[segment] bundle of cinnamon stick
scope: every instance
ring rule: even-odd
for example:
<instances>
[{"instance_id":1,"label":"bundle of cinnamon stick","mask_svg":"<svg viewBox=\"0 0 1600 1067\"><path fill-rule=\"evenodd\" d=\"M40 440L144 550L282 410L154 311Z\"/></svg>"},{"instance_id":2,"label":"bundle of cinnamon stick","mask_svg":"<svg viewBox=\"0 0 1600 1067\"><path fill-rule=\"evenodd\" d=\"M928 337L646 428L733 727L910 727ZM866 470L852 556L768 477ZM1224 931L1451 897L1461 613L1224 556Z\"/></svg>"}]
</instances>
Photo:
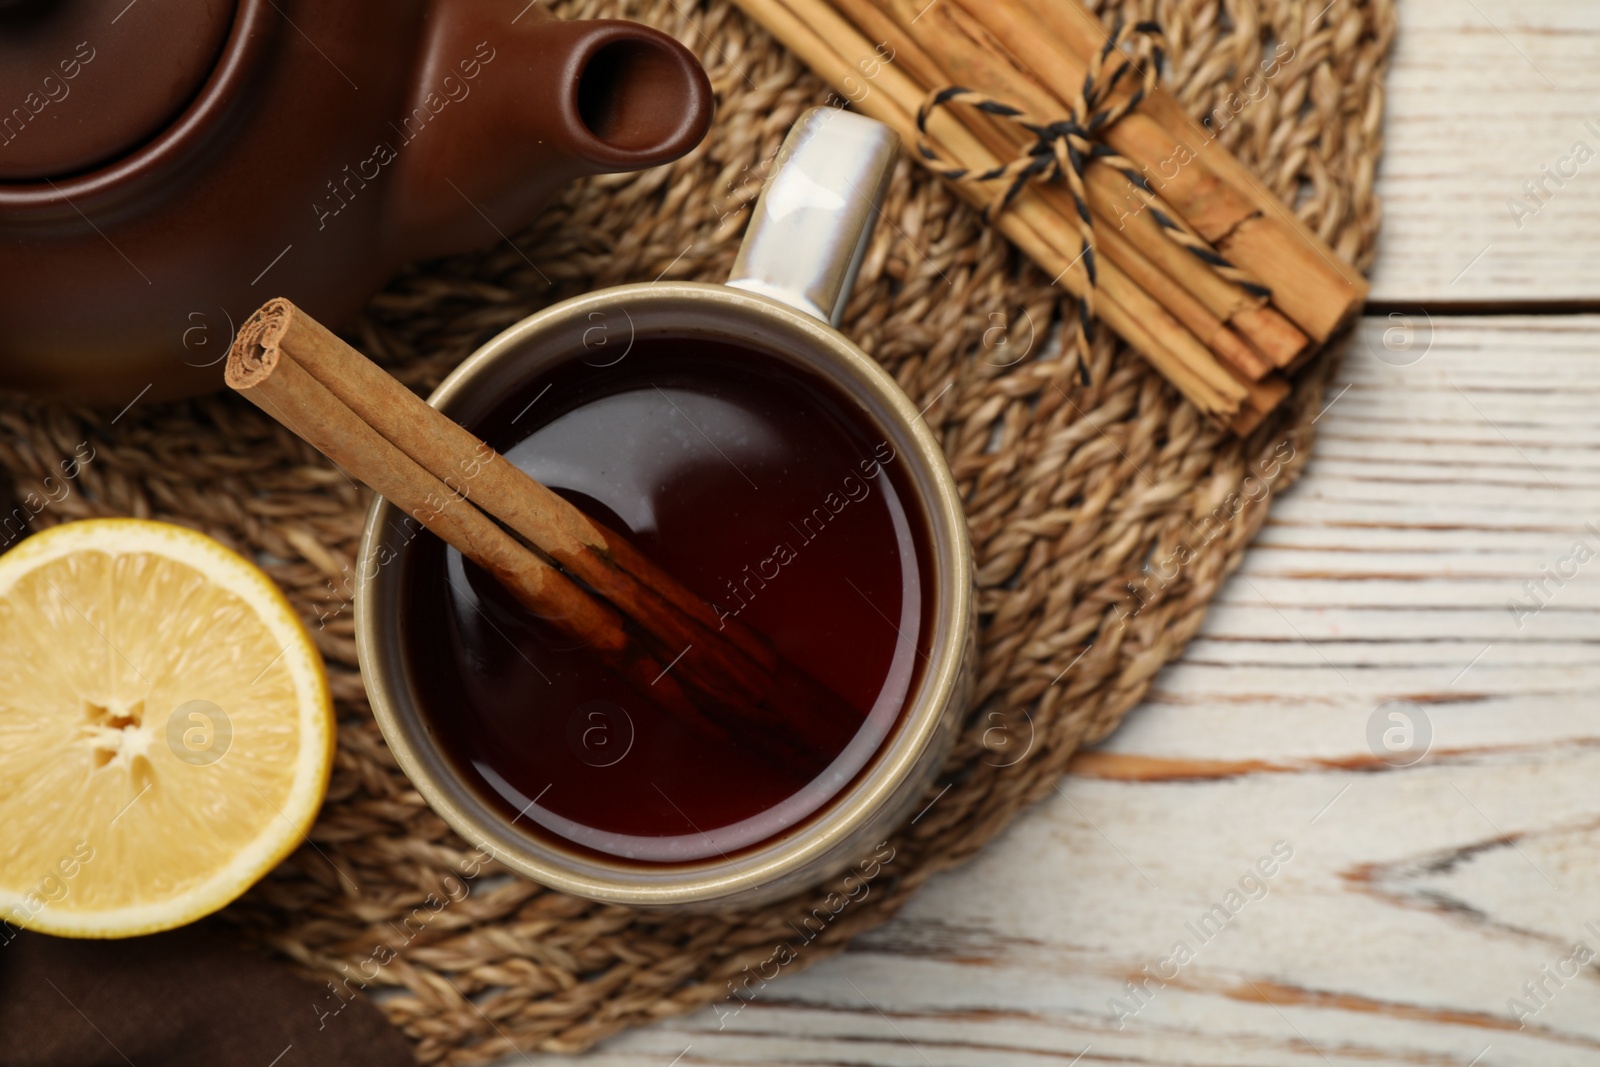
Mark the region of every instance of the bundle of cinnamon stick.
<instances>
[{"instance_id":1,"label":"bundle of cinnamon stick","mask_svg":"<svg viewBox=\"0 0 1600 1067\"><path fill-rule=\"evenodd\" d=\"M778 654L766 638L695 595L629 544L511 463L285 299L264 304L240 329L227 359L227 384L492 575L533 613L576 640L665 712L710 735L728 737L784 767L812 776L823 770L854 736L865 715Z\"/></svg>"},{"instance_id":2,"label":"bundle of cinnamon stick","mask_svg":"<svg viewBox=\"0 0 1600 1067\"><path fill-rule=\"evenodd\" d=\"M1134 105L1115 121L1092 131L1111 158L1090 158L1082 172L1083 207L1064 181L1032 182L988 217L1021 251L1081 300L1090 294L1094 311L1210 418L1241 433L1251 431L1288 393L1286 378L1358 312L1368 290L1365 280L1275 197L1165 90L1143 91L1140 77L1128 76L1112 91ZM894 127L917 157L937 173L965 177L952 187L977 207L994 205L996 190L972 179L1038 149L1038 131L1003 115L1008 110L1063 127L1084 98L1085 79L1094 71L1106 85L1132 57L1107 46L1107 30L1076 0L734 0L862 112ZM935 95L954 86L1010 106L986 109ZM1083 222L1092 224L1094 253L1086 256ZM1196 249L1173 240L1173 231L1188 233Z\"/></svg>"}]
</instances>

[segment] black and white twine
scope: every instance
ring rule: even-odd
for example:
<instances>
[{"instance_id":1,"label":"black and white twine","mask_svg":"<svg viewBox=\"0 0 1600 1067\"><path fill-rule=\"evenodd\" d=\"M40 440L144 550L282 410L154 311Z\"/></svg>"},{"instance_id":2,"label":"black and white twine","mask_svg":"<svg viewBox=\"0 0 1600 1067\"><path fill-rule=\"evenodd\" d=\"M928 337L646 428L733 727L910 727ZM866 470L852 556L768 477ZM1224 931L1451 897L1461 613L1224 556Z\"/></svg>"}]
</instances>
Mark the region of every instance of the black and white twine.
<instances>
[{"instance_id":1,"label":"black and white twine","mask_svg":"<svg viewBox=\"0 0 1600 1067\"><path fill-rule=\"evenodd\" d=\"M917 112L918 151L932 171L957 184L1005 182L1004 188L982 209L985 222L1004 211L1029 184L1064 178L1073 200L1081 245L1080 257L1089 281L1079 305L1080 370L1087 382L1088 348L1093 339L1094 292L1098 283L1093 219L1085 188L1085 172L1090 163L1101 162L1119 172L1165 236L1253 296L1270 300L1271 290L1223 256L1199 234L1155 191L1136 163L1117 153L1103 141L1108 131L1143 102L1157 87L1165 56L1165 40L1158 25L1148 21L1129 23L1119 21L1101 49L1092 57L1081 86L1063 118L1046 123L1014 105L967 88L954 86L931 92ZM935 110L959 104L1020 127L1035 139L1017 158L981 172L945 160L930 138L927 125ZM1142 79L1137 89L1114 102L1115 90L1130 70L1139 70ZM1112 56L1131 44L1134 61L1121 63L1106 77L1104 68Z\"/></svg>"}]
</instances>

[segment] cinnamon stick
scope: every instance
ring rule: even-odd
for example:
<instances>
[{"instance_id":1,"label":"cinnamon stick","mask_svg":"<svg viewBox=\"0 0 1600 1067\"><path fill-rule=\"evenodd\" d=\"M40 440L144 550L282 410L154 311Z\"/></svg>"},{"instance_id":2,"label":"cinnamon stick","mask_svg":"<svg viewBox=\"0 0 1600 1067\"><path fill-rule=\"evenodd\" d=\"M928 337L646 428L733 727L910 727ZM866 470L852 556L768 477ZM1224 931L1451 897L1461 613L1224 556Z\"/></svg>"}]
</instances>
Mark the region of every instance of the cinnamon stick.
<instances>
[{"instance_id":1,"label":"cinnamon stick","mask_svg":"<svg viewBox=\"0 0 1600 1067\"><path fill-rule=\"evenodd\" d=\"M1291 390L1289 381L1275 372L1258 382L1245 383L1248 391L1247 400L1230 425L1234 432L1242 436L1251 432L1265 420L1288 395Z\"/></svg>"},{"instance_id":2,"label":"cinnamon stick","mask_svg":"<svg viewBox=\"0 0 1600 1067\"><path fill-rule=\"evenodd\" d=\"M1308 245L1329 252L1333 252L1304 220L1285 210L1280 200L1255 174L1215 139L1215 134L1192 116L1175 97L1164 89L1148 96L1142 105L1163 128L1183 138L1188 146L1202 156L1207 166L1265 216L1276 215ZM1083 61L1104 43L1106 32L1093 15L1076 0L1045 0L1033 8L1034 15L1049 29L1054 39ZM1357 301L1365 298L1368 286L1366 279L1348 260L1331 254L1331 267L1348 283Z\"/></svg>"},{"instance_id":3,"label":"cinnamon stick","mask_svg":"<svg viewBox=\"0 0 1600 1067\"><path fill-rule=\"evenodd\" d=\"M1087 201L1101 224L1096 226L1096 239L1106 257L1180 321L1231 370L1251 381L1259 380L1275 367L1287 366L1309 342L1286 322L1287 332L1261 334L1254 348L1229 326L1228 318L1266 303L1265 298L1251 296L1156 230L1156 226L1139 201L1132 210L1122 205L1131 188L1126 178L1100 162L1087 167ZM889 19L898 44L921 24L926 32L936 36L942 23L955 27L973 47L953 51L940 46L938 56L950 64L938 73L938 82L957 82L1043 115L1056 113L1060 106L1047 91L1016 66L1004 63L982 40L984 33L950 6L934 11L925 7L902 27L888 12L906 12L905 5L889 0L875 0L874 4L856 4L850 9L852 19ZM966 108L968 126L999 157L1012 156L1029 145L1019 126L998 126L973 108ZM1065 187L1050 184L1037 191L1065 219L1076 210ZM906 51L937 61L918 46ZM1252 327L1261 322L1260 317L1249 320Z\"/></svg>"},{"instance_id":4,"label":"cinnamon stick","mask_svg":"<svg viewBox=\"0 0 1600 1067\"><path fill-rule=\"evenodd\" d=\"M286 300L269 301L258 313L264 320L284 323L281 345L291 350L295 361L365 422L436 477L458 487L460 492L609 600L617 601L626 613L661 612L668 626L685 622L664 610L667 603L701 628L723 632L763 669L774 668L779 657L768 641L729 614L719 613L622 539L491 449L487 444L431 406L387 372ZM686 626L671 635L689 642L705 635Z\"/></svg>"},{"instance_id":5,"label":"cinnamon stick","mask_svg":"<svg viewBox=\"0 0 1600 1067\"><path fill-rule=\"evenodd\" d=\"M1357 314L1369 288L1365 279L1299 220L1165 90L1158 90L1106 135L1108 144L1146 168L1146 176L1221 253L1260 277L1273 279L1274 303L1319 345ZM1076 0L954 0L990 30L1020 62L1037 72L1057 94L1067 99L1085 75L1088 59L1106 40L1105 29ZM1127 59L1115 54L1106 66L1108 76Z\"/></svg>"},{"instance_id":6,"label":"cinnamon stick","mask_svg":"<svg viewBox=\"0 0 1600 1067\"><path fill-rule=\"evenodd\" d=\"M1134 347L1204 413L1222 423L1230 423L1244 406L1250 391L1218 363L1212 352L1163 306L1126 276L1113 262L1101 260L1094 302L1100 318ZM876 44L821 0L734 0L737 5L772 30L815 71L836 87L860 80L861 63L877 57ZM1077 229L1044 200L1038 189L1028 188L993 223L1057 282L1081 299L1089 287ZM882 64L855 105L857 109L895 128L907 145L918 139L914 116L928 90L892 64ZM989 169L1000 161L969 129L943 110L930 117L929 132L949 156L970 169ZM982 207L989 194L964 185L953 187L967 202Z\"/></svg>"},{"instance_id":7,"label":"cinnamon stick","mask_svg":"<svg viewBox=\"0 0 1600 1067\"><path fill-rule=\"evenodd\" d=\"M1088 202L1095 215L1121 231L1126 242L1107 242L1107 257L1131 274L1166 307L1175 313L1230 366L1252 380L1260 378L1254 366L1288 368L1310 345L1310 339L1260 297L1248 293L1163 235L1126 178L1101 161L1086 168ZM1065 113L1066 103L1021 65L1008 61L1004 46L980 23L954 4L926 7L913 0L856 0L848 6L852 17L872 15L892 20L902 38L915 38L917 50L941 66L941 84L959 84L1013 103L1040 118ZM995 154L1010 157L1028 145L1018 126L1000 127L967 109L969 124ZM1230 329L1221 335L1209 323L1196 327L1190 305L1197 302ZM1065 217L1074 210L1064 189L1047 187L1041 191ZM1242 335L1263 358L1240 355L1237 341ZM1124 256L1124 248L1138 249L1141 262ZM1160 270L1161 276L1149 275L1150 266Z\"/></svg>"},{"instance_id":8,"label":"cinnamon stick","mask_svg":"<svg viewBox=\"0 0 1600 1067\"><path fill-rule=\"evenodd\" d=\"M1154 219L1136 198L1131 198L1127 179L1104 166L1091 166L1086 177L1091 205L1097 216L1123 233L1131 244L1171 276L1180 280L1185 290L1242 337L1275 368L1287 369L1316 348L1310 338L1272 305L1211 269L1162 233Z\"/></svg>"},{"instance_id":9,"label":"cinnamon stick","mask_svg":"<svg viewBox=\"0 0 1600 1067\"><path fill-rule=\"evenodd\" d=\"M1274 365L1247 343L1190 292L1177 283L1101 216L1104 225L1097 227L1096 244L1137 284L1157 300L1177 318L1233 372L1250 381L1259 381L1274 369Z\"/></svg>"},{"instance_id":10,"label":"cinnamon stick","mask_svg":"<svg viewBox=\"0 0 1600 1067\"><path fill-rule=\"evenodd\" d=\"M1208 416L1242 433L1254 428L1289 392L1280 371L1293 371L1359 310L1366 283L1185 113L1168 92L1158 89L1097 134L1160 194L1163 220L1116 170L1127 165L1092 157L1084 168L1081 207L1062 184L1032 184L1020 190L990 222L1080 300L1092 295L1095 312ZM1045 135L965 103L951 102L928 113L921 129L915 117L933 90L960 84L1046 120L1066 114L1107 34L1076 0L960 0L930 5L917 0L734 0L862 111L894 127L906 143L931 145L925 164L951 178L954 190L969 203L986 207L997 191L969 178L1041 147L1029 138ZM1085 266L1078 217L1085 209L1094 222L1097 276L1092 286ZM1198 236L1243 270L1218 269L1185 233ZM1111 99L1127 100L1143 80L1124 76ZM1119 52L1106 57L1101 79L1109 78L1129 61ZM1246 284L1252 274L1271 290ZM1183 165L1162 168L1175 155Z\"/></svg>"},{"instance_id":11,"label":"cinnamon stick","mask_svg":"<svg viewBox=\"0 0 1600 1067\"><path fill-rule=\"evenodd\" d=\"M813 774L820 772L853 736L864 716L786 660L760 635L718 611L667 575L614 532L606 530L420 398L287 300L272 300L242 326L228 361L228 384L489 572L527 608L577 639L653 701L701 730L735 737L774 761ZM527 540L526 546L494 520Z\"/></svg>"}]
</instances>

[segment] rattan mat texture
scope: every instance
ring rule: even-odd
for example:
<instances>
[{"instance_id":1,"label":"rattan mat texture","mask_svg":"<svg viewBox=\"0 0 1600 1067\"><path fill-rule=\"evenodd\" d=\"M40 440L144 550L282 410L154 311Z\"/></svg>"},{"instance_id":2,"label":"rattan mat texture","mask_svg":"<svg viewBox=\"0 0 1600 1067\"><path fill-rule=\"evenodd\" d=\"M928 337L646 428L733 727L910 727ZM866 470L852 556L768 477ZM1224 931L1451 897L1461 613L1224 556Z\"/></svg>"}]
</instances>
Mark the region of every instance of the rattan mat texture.
<instances>
[{"instance_id":1,"label":"rattan mat texture","mask_svg":"<svg viewBox=\"0 0 1600 1067\"><path fill-rule=\"evenodd\" d=\"M688 918L642 913L561 896L486 863L429 810L393 762L366 705L352 638L350 574L368 496L302 443L233 395L105 413L9 400L0 405L0 455L21 500L88 441L95 452L65 497L36 516L34 528L85 516L141 515L195 526L262 563L303 615L328 661L340 713L338 754L329 796L308 844L221 916L246 938L349 991L365 987L413 1042L422 1063L476 1064L519 1052L581 1050L617 1030L726 999L760 997L766 976L801 970L890 918L931 875L965 860L1059 781L1077 747L1105 736L1195 633L1213 596L1267 516L1267 498L1233 511L1228 496L1282 492L1304 464L1334 353L1318 358L1281 411L1245 441L1212 429L1155 372L1105 330L1097 331L1089 384L1080 383L1051 328L1075 329L1073 303L935 180L902 160L845 318L844 331L892 372L940 436L965 497L976 555L982 630L975 704L924 813L887 843L893 857L841 908L838 883L759 910ZM556 300L609 284L661 278L719 280L727 275L762 173L796 116L828 95L818 79L725 0L554 0L563 17L629 17L667 29L702 57L719 96L716 122L706 142L680 163L637 175L602 177L572 186L527 230L470 255L414 266L371 301L351 339L417 389L426 391L489 336ZM1367 268L1379 219L1372 181L1380 144L1384 70L1396 23L1392 0L1129 0L1099 5L1103 19L1157 17L1174 47L1166 82L1197 116L1223 109L1223 140L1344 256ZM1266 83L1244 80L1285 41L1297 60Z\"/></svg>"}]
</instances>

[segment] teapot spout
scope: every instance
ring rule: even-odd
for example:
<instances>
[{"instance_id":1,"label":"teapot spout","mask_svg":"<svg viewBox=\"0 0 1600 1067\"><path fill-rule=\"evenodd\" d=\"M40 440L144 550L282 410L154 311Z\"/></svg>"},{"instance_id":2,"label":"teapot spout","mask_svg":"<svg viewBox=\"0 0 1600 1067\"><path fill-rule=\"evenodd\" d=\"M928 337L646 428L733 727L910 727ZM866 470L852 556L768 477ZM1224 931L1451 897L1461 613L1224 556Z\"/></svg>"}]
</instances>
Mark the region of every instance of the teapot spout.
<instances>
[{"instance_id":1,"label":"teapot spout","mask_svg":"<svg viewBox=\"0 0 1600 1067\"><path fill-rule=\"evenodd\" d=\"M639 170L673 161L697 146L709 128L714 101L708 77L691 52L673 38L648 26L620 20L563 21L534 4L512 19L503 0L431 0L429 39L413 92L415 117L437 115L395 154L398 171L389 207L409 259L448 254L479 246L523 226L557 187L582 175ZM398 135L411 134L410 122L395 127Z\"/></svg>"},{"instance_id":2,"label":"teapot spout","mask_svg":"<svg viewBox=\"0 0 1600 1067\"><path fill-rule=\"evenodd\" d=\"M708 77L692 54L677 41L653 29L618 19L566 24L573 36L568 73L563 82L561 109L578 120L568 125L574 154L594 172L634 170L663 164L683 156L704 138L711 120L712 96Z\"/></svg>"}]
</instances>

